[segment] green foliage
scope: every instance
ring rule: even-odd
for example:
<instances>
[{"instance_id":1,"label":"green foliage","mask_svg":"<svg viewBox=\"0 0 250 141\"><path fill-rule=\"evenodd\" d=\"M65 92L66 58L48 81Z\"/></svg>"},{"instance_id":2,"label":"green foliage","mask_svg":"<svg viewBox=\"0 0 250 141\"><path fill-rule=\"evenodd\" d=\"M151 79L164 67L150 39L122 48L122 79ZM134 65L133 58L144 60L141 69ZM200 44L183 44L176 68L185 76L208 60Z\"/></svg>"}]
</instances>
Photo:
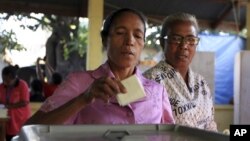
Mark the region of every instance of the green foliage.
<instances>
[{"instance_id":1,"label":"green foliage","mask_svg":"<svg viewBox=\"0 0 250 141\"><path fill-rule=\"evenodd\" d=\"M0 31L0 54L5 55L5 51L7 50L12 51L10 50L25 51L26 49L26 48L18 43L18 41L16 37L16 33L12 30L8 31L7 30L4 30ZM32 25L30 25L27 23L22 24L21 23L20 28L24 29L27 28L33 31L36 31L39 26L45 23L43 21L42 23L40 19L33 16L35 14L29 13L1 13L0 18L0 20L4 21L8 21L8 20L12 19L16 21L21 21L25 19L26 18L33 19L37 21L39 21Z\"/></svg>"},{"instance_id":2,"label":"green foliage","mask_svg":"<svg viewBox=\"0 0 250 141\"><path fill-rule=\"evenodd\" d=\"M67 60L72 52L77 51L81 58L82 57L83 57L86 52L88 35L88 30L86 26L79 26L78 33L77 37L71 36L70 37L70 41L67 42L66 40L61 40L62 45L63 43L64 55L64 59Z\"/></svg>"},{"instance_id":3,"label":"green foliage","mask_svg":"<svg viewBox=\"0 0 250 141\"><path fill-rule=\"evenodd\" d=\"M18 50L16 51L26 50L26 48L25 48L19 44L16 38L16 35L12 30L9 32L5 30L3 30L0 34L0 53L4 55L5 55L5 50Z\"/></svg>"},{"instance_id":4,"label":"green foliage","mask_svg":"<svg viewBox=\"0 0 250 141\"><path fill-rule=\"evenodd\" d=\"M39 27L45 30L53 32L57 32L58 40L59 43L61 43L64 51L63 55L65 60L69 58L71 53L76 51L79 53L80 57L83 57L86 52L87 42L87 38L88 34L86 26L79 26L79 19L75 17L69 18L71 17L64 17L53 15L49 15L39 14L39 16L36 15L38 14L30 13L4 13L3 15L2 13L0 19L8 21L11 18L17 21L23 21L21 25L20 24L20 28L25 29L29 29L33 31L36 31ZM10 50L15 49L19 51L26 49L20 45L17 41L15 37L15 33L12 31L8 33L7 31L2 31L0 42L4 48L0 48L0 53L4 53L2 51L6 48ZM25 22L26 19L33 20L33 22L29 23ZM73 27L75 28L70 28Z\"/></svg>"},{"instance_id":5,"label":"green foliage","mask_svg":"<svg viewBox=\"0 0 250 141\"><path fill-rule=\"evenodd\" d=\"M86 52L87 46L88 29L86 25L80 25L79 23L79 19L76 17L64 17L53 15L45 15L41 14L38 16L32 13L8 13L1 17L0 18L1 19L7 20L11 18L12 17L16 17L13 19L21 21L25 21L25 19L31 19L35 21L30 23L24 22L20 25L21 28L26 29L26 28L32 30L32 31L36 31L39 27L45 30L50 31L54 33L56 33L58 42L62 45L63 49L63 56L65 60L69 59L70 55L74 52L78 52L79 56L83 57ZM20 51L24 49L17 41L15 37L15 33L12 31L8 33L7 31L2 32L1 41L2 46L10 50L14 49ZM149 48L151 48L156 49L158 52L161 48L158 41L157 42L160 32L160 27L158 26L154 26L155 30L149 34L146 38L145 46ZM5 48L1 48L1 52Z\"/></svg>"}]
</instances>

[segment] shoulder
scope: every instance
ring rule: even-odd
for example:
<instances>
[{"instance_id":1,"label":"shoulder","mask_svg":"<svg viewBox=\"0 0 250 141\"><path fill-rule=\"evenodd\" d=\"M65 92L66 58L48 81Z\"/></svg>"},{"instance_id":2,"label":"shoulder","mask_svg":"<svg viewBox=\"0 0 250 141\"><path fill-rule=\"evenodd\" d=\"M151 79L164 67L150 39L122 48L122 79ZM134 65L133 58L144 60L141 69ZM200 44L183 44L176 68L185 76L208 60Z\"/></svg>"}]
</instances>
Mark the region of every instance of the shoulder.
<instances>
[{"instance_id":1,"label":"shoulder","mask_svg":"<svg viewBox=\"0 0 250 141\"><path fill-rule=\"evenodd\" d=\"M69 73L67 77L65 78L75 78L84 77L88 75L88 71L74 71L70 73Z\"/></svg>"},{"instance_id":2,"label":"shoulder","mask_svg":"<svg viewBox=\"0 0 250 141\"><path fill-rule=\"evenodd\" d=\"M63 81L62 83L65 87L65 85L70 86L77 86L88 82L91 81L91 77L88 71L72 71L74 72L70 72Z\"/></svg>"},{"instance_id":3,"label":"shoulder","mask_svg":"<svg viewBox=\"0 0 250 141\"><path fill-rule=\"evenodd\" d=\"M143 76L142 75L141 80L143 85L145 89L146 90L151 91L149 92L154 93L159 92L164 90L164 86L161 84L157 82L153 79L149 79Z\"/></svg>"},{"instance_id":4,"label":"shoulder","mask_svg":"<svg viewBox=\"0 0 250 141\"><path fill-rule=\"evenodd\" d=\"M151 78L147 77L142 73L141 74L141 70L140 72L138 68L138 72L137 70L136 73L137 79L138 77L142 84L143 85L147 87L148 86L158 86L161 85L154 80L155 79L149 79Z\"/></svg>"},{"instance_id":5,"label":"shoulder","mask_svg":"<svg viewBox=\"0 0 250 141\"><path fill-rule=\"evenodd\" d=\"M194 85L196 90L197 89L202 89L198 91L202 91L203 94L207 93L208 94L210 95L208 96L212 96L209 85L204 76L196 72L191 72L193 73L189 75L192 75L190 79L194 82L192 82ZM197 85L199 86L196 86Z\"/></svg>"},{"instance_id":6,"label":"shoulder","mask_svg":"<svg viewBox=\"0 0 250 141\"><path fill-rule=\"evenodd\" d=\"M192 72L192 74L191 74L196 81L201 81L205 83L207 83L205 77L202 75L196 72Z\"/></svg>"},{"instance_id":7,"label":"shoulder","mask_svg":"<svg viewBox=\"0 0 250 141\"><path fill-rule=\"evenodd\" d=\"M144 76L143 75L141 79L144 85L152 86L150 85L155 86L161 85L160 84L156 82L156 81L152 79L148 79L148 78Z\"/></svg>"},{"instance_id":8,"label":"shoulder","mask_svg":"<svg viewBox=\"0 0 250 141\"><path fill-rule=\"evenodd\" d=\"M19 82L18 82L20 86L23 86L28 87L28 86L27 82L21 79L18 79Z\"/></svg>"},{"instance_id":9,"label":"shoulder","mask_svg":"<svg viewBox=\"0 0 250 141\"><path fill-rule=\"evenodd\" d=\"M153 79L160 73L162 69L161 69L163 65L162 63L164 63L162 61L160 62L151 68L150 68L143 73L143 74L146 78Z\"/></svg>"},{"instance_id":10,"label":"shoulder","mask_svg":"<svg viewBox=\"0 0 250 141\"><path fill-rule=\"evenodd\" d=\"M202 86L198 88L205 89L206 91L210 91L209 85L207 81L204 76L196 72L193 72L191 78L189 78L193 81L194 85L198 85Z\"/></svg>"},{"instance_id":11,"label":"shoulder","mask_svg":"<svg viewBox=\"0 0 250 141\"><path fill-rule=\"evenodd\" d=\"M96 69L95 70L81 71L75 71L70 73L66 78L69 79L85 79L83 80L90 79L94 79L98 78L103 75L105 71L104 66L106 65L102 65L100 66Z\"/></svg>"}]
</instances>

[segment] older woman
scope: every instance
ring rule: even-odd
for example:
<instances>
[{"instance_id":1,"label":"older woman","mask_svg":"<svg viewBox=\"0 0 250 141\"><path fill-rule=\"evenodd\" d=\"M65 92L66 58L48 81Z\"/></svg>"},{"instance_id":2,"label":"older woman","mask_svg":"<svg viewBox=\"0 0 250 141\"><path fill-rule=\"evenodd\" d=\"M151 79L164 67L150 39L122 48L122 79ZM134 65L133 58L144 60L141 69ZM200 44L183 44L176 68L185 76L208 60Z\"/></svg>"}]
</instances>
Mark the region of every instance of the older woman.
<instances>
[{"instance_id":1,"label":"older woman","mask_svg":"<svg viewBox=\"0 0 250 141\"><path fill-rule=\"evenodd\" d=\"M217 127L214 118L213 96L206 82L202 76L192 71L190 65L194 56L196 52L196 47L199 42L198 33L199 30L196 18L192 15L187 13L177 13L168 16L165 20L162 26L161 36L160 43L164 52L165 58L152 68L146 71L144 74L147 78L153 79L158 82L164 85L168 92L171 105L176 124L178 124L200 128L210 130L217 131Z\"/></svg>"},{"instance_id":2,"label":"older woman","mask_svg":"<svg viewBox=\"0 0 250 141\"><path fill-rule=\"evenodd\" d=\"M170 105L165 88L152 80L145 79L137 67L138 61L144 45L145 40L146 22L144 16L136 10L124 8L116 11L106 18L101 32L102 42L104 47L107 51L108 61L95 70L84 72L75 72L69 75L65 81L60 85L52 96L47 99L40 109L26 124L111 124L127 124L172 123L174 122ZM131 103L125 106L120 106L115 96L119 93L122 93L126 94L127 90L121 82L121 81L133 75L136 76L144 87L146 97Z\"/></svg>"}]
</instances>

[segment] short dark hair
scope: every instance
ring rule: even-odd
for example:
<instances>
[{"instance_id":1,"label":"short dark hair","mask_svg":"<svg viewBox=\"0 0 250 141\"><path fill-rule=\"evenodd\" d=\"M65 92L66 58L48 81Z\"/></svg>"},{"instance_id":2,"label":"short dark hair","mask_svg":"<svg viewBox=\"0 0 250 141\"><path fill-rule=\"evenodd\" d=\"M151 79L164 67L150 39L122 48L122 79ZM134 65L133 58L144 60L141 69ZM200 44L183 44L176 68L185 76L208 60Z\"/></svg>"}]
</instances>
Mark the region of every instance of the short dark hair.
<instances>
[{"instance_id":1,"label":"short dark hair","mask_svg":"<svg viewBox=\"0 0 250 141\"><path fill-rule=\"evenodd\" d=\"M52 75L52 83L55 84L60 84L62 82L63 78L61 74L57 72L54 72Z\"/></svg>"},{"instance_id":2,"label":"short dark hair","mask_svg":"<svg viewBox=\"0 0 250 141\"><path fill-rule=\"evenodd\" d=\"M144 25L144 38L145 40L145 35L147 23L147 20L143 13L141 13L141 12L134 9L128 8L122 8L120 9L119 9L113 12L108 16L106 18L103 24L102 31L101 29L101 34L102 42L104 42L104 41L107 37L109 35L110 29L115 19L121 15L122 13L127 12L131 12L135 14L140 18Z\"/></svg>"},{"instance_id":3,"label":"short dark hair","mask_svg":"<svg viewBox=\"0 0 250 141\"><path fill-rule=\"evenodd\" d=\"M19 66L17 65L14 66L10 65L5 67L4 67L2 71L2 76L10 76L12 78L16 78L17 76L17 72L19 68Z\"/></svg>"}]
</instances>

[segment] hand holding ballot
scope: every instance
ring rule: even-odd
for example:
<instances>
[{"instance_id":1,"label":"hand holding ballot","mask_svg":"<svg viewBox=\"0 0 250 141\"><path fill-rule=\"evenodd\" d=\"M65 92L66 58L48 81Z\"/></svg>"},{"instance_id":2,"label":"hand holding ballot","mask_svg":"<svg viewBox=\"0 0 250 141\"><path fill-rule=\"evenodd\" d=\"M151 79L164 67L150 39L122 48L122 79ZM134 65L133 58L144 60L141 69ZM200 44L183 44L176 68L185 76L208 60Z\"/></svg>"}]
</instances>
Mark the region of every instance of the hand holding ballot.
<instances>
[{"instance_id":1,"label":"hand holding ballot","mask_svg":"<svg viewBox=\"0 0 250 141\"><path fill-rule=\"evenodd\" d=\"M116 96L118 103L122 106L128 105L129 103L134 102L144 97L145 97L145 93L143 87L141 83L135 75L133 75L128 78L124 80L120 81L114 78L108 77L106 77L98 79L95 80L85 95L87 96L88 102L94 102L94 99L98 98L101 99L107 103L111 97Z\"/></svg>"},{"instance_id":2,"label":"hand holding ballot","mask_svg":"<svg viewBox=\"0 0 250 141\"><path fill-rule=\"evenodd\" d=\"M108 77L101 77L103 78L96 79L86 92L85 97L86 95L87 103L94 102L95 99L101 99L107 103L111 97L115 96L119 93L126 93L127 91L123 84L118 80L116 78Z\"/></svg>"},{"instance_id":3,"label":"hand holding ballot","mask_svg":"<svg viewBox=\"0 0 250 141\"><path fill-rule=\"evenodd\" d=\"M141 83L135 75L133 75L128 78L120 82L126 87L127 91L127 93L125 94L119 94L117 95L117 99L120 105L123 106L127 105L132 102L134 102L144 97L145 97L145 93L143 87Z\"/></svg>"}]
</instances>

